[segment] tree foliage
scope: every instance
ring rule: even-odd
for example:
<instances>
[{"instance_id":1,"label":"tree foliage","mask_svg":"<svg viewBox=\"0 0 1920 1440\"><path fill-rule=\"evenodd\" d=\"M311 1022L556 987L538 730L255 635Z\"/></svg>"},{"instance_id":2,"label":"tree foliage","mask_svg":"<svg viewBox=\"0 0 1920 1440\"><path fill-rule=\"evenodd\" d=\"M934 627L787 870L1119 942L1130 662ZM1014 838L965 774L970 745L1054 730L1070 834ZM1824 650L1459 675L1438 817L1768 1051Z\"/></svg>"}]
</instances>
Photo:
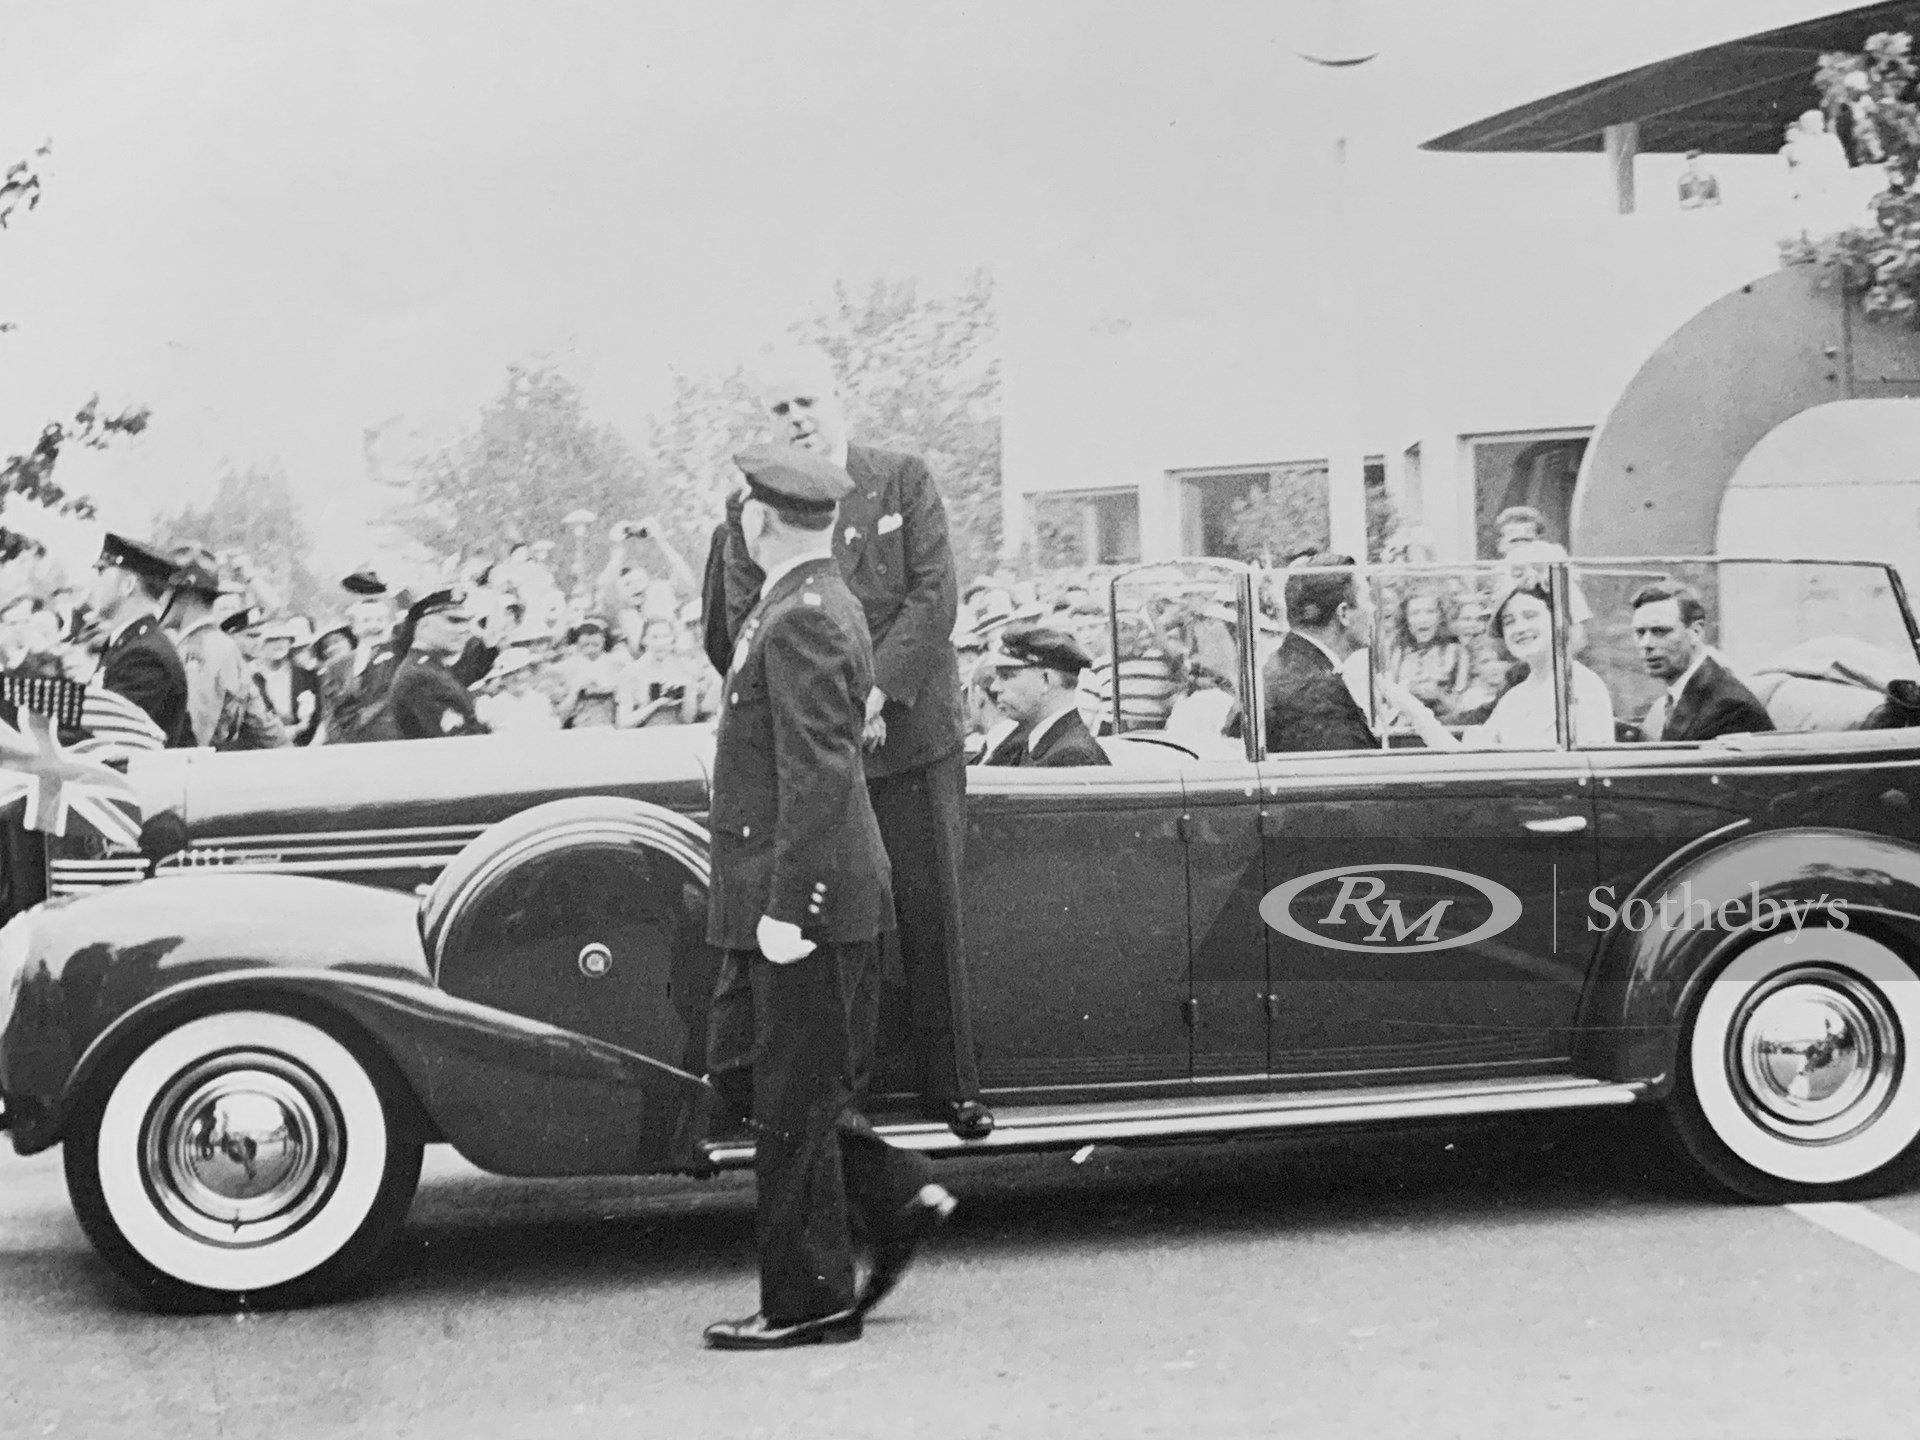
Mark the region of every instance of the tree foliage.
<instances>
[{"instance_id":1,"label":"tree foliage","mask_svg":"<svg viewBox=\"0 0 1920 1440\"><path fill-rule=\"evenodd\" d=\"M566 540L560 518L582 506L598 514L588 568L598 569L612 521L655 516L666 536L697 570L727 492L739 480L732 455L767 436L767 424L744 365L711 375L676 374L669 402L650 418L636 446L588 415L577 387L552 366L516 366L473 432L416 468L409 507L396 517L404 529L440 553L498 553L505 535ZM999 366L991 283L981 275L954 296L922 296L914 284L879 282L859 293L840 287L829 311L790 328L793 340L820 345L837 363L854 437L926 456L948 507L958 567L963 578L994 565L1000 538Z\"/></svg>"},{"instance_id":2,"label":"tree foliage","mask_svg":"<svg viewBox=\"0 0 1920 1440\"><path fill-rule=\"evenodd\" d=\"M130 408L115 414L102 414L97 393L75 412L71 420L50 422L26 450L0 458L0 504L10 508L16 502L65 516L88 519L96 514L91 500L70 494L53 478L60 456L74 447L101 449L119 438L136 436L146 428L151 412L147 407ZM0 178L0 229L5 229L17 213L37 210L44 190L42 169L52 150L48 140L29 157L11 164ZM42 547L34 539L9 525L0 525L0 564ZM0 324L0 332L14 329L12 324Z\"/></svg>"},{"instance_id":3,"label":"tree foliage","mask_svg":"<svg viewBox=\"0 0 1920 1440\"><path fill-rule=\"evenodd\" d=\"M257 466L224 472L210 500L201 507L186 506L158 518L155 529L166 546L195 542L213 551L230 577L257 580L263 587L260 599L298 613L316 613L327 605L328 591L309 570L310 538L301 504L283 470Z\"/></svg>"},{"instance_id":4,"label":"tree foliage","mask_svg":"<svg viewBox=\"0 0 1920 1440\"><path fill-rule=\"evenodd\" d=\"M1303 551L1325 551L1330 543L1327 468L1321 463L1282 467L1266 486L1256 488L1245 498L1234 502L1228 535L1234 558L1277 566ZM1366 523L1369 558L1381 558L1396 528L1397 516L1383 483L1366 482Z\"/></svg>"},{"instance_id":5,"label":"tree foliage","mask_svg":"<svg viewBox=\"0 0 1920 1440\"><path fill-rule=\"evenodd\" d=\"M794 328L795 338L821 346L836 362L855 438L921 455L928 461L947 508L958 570L963 580L996 567L1002 535L999 337L991 277L978 272L957 295L924 299L913 282L876 282L862 294L837 286L834 310Z\"/></svg>"},{"instance_id":6,"label":"tree foliage","mask_svg":"<svg viewBox=\"0 0 1920 1440\"><path fill-rule=\"evenodd\" d=\"M481 413L475 430L420 464L412 481L412 504L397 517L402 527L440 554L499 556L510 538L565 540L564 516L584 506L607 524L651 509L652 487L632 448L609 426L596 423L587 414L578 387L551 365L511 365L504 388Z\"/></svg>"},{"instance_id":7,"label":"tree foliage","mask_svg":"<svg viewBox=\"0 0 1920 1440\"><path fill-rule=\"evenodd\" d=\"M1816 241L1802 237L1782 243L1783 258L1787 263L1821 262L1836 266L1849 293L1860 295L1865 313L1878 318L1901 317L1920 324L1920 157L1920 105L1916 100L1911 36L1901 33L1879 33L1869 38L1862 53L1835 52L1822 55L1814 79L1831 124L1850 133L1853 161L1881 164L1887 187L1873 199L1873 225L1846 229Z\"/></svg>"}]
</instances>

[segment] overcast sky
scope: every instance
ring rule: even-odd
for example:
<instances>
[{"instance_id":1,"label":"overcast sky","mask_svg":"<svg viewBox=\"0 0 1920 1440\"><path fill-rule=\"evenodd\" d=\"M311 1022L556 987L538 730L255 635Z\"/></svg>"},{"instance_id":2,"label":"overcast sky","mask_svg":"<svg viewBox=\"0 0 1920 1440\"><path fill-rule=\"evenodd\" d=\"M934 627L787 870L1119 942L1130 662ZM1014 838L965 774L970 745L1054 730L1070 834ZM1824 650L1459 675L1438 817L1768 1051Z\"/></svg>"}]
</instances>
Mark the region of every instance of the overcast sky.
<instances>
[{"instance_id":1,"label":"overcast sky","mask_svg":"<svg viewBox=\"0 0 1920 1440\"><path fill-rule=\"evenodd\" d=\"M1102 220L1173 273L1230 255L1236 193L1300 194L1298 233L1261 238L1279 260L1312 252L1317 185L1332 132L1325 96L1292 51L1311 0L922 4L903 0L677 4L390 0L287 4L256 0L14 0L0 5L0 161L54 140L46 201L0 237L0 314L20 327L0 340L0 437L9 451L90 393L154 408L150 434L125 450L76 458L66 478L98 496L107 520L139 531L154 507L203 496L225 464L280 463L315 510L329 560L351 559L377 496L363 474L362 433L384 423L432 444L468 425L515 360L552 358L583 384L595 413L633 431L661 399L670 369L720 369L827 300L834 282L910 276L937 290L982 266L1003 276L1009 294L1046 296L1049 271ZM1849 6L1776 0L1382 0L1371 28L1380 46L1360 134L1387 186L1402 178L1498 223L1518 192L1534 207L1591 205L1598 180L1590 160L1420 155L1418 141L1565 85L1725 38ZM1312 295L1301 295L1301 326L1334 323Z\"/></svg>"}]
</instances>

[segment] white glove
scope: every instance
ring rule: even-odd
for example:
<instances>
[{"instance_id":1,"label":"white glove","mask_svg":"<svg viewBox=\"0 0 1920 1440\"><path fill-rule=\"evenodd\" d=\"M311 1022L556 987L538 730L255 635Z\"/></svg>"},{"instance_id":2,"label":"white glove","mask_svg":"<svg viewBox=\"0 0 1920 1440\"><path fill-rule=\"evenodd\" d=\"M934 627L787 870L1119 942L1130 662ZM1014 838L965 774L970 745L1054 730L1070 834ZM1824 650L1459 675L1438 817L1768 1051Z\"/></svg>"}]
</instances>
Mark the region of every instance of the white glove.
<instances>
[{"instance_id":1,"label":"white glove","mask_svg":"<svg viewBox=\"0 0 1920 1440\"><path fill-rule=\"evenodd\" d=\"M756 940L761 953L771 962L777 964L791 964L812 953L816 947L814 943L803 938L800 926L776 920L764 914L757 923Z\"/></svg>"}]
</instances>

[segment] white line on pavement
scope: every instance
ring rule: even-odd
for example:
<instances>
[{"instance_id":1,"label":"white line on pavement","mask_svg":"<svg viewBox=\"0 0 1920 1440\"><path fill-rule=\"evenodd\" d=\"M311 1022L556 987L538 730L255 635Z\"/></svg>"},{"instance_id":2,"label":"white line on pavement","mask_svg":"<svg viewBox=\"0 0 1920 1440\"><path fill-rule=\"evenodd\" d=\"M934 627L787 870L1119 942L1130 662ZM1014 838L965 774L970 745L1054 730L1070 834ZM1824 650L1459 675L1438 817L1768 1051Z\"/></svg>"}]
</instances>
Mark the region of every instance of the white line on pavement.
<instances>
[{"instance_id":1,"label":"white line on pavement","mask_svg":"<svg viewBox=\"0 0 1920 1440\"><path fill-rule=\"evenodd\" d=\"M1844 1202L1818 1202L1786 1205L1786 1209L1815 1225L1862 1246L1915 1273L1920 1273L1920 1235L1856 1203Z\"/></svg>"}]
</instances>

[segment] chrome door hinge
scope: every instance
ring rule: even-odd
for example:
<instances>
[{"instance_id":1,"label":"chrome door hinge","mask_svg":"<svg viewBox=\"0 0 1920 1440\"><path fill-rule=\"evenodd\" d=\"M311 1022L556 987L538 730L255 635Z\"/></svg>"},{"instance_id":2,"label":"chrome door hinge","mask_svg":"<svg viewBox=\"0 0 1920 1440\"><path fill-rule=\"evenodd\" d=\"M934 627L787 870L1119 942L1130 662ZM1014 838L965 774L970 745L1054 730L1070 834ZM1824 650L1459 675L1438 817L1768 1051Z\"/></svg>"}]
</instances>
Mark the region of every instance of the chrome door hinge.
<instances>
[{"instance_id":1,"label":"chrome door hinge","mask_svg":"<svg viewBox=\"0 0 1920 1440\"><path fill-rule=\"evenodd\" d=\"M1194 1028L1197 1023L1198 1001L1196 997L1189 996L1181 1004L1183 1020L1189 1029Z\"/></svg>"}]
</instances>

